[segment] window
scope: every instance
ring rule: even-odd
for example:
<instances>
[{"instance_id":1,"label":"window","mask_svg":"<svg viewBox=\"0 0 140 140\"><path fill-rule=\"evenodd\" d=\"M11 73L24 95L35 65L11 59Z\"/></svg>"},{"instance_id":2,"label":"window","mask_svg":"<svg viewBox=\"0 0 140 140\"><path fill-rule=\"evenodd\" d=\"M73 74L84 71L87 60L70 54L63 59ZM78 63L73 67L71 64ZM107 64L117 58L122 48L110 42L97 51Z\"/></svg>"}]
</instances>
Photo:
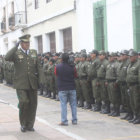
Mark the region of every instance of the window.
<instances>
[{"instance_id":1,"label":"window","mask_svg":"<svg viewBox=\"0 0 140 140\"><path fill-rule=\"evenodd\" d=\"M70 28L66 28L68 29L64 29L63 32L63 40L64 48L64 52L72 51L72 29Z\"/></svg>"},{"instance_id":2,"label":"window","mask_svg":"<svg viewBox=\"0 0 140 140\"><path fill-rule=\"evenodd\" d=\"M56 51L56 43L55 32L53 32L49 34L50 46L50 51L51 53L55 53Z\"/></svg>"},{"instance_id":3,"label":"window","mask_svg":"<svg viewBox=\"0 0 140 140\"><path fill-rule=\"evenodd\" d=\"M39 54L42 54L43 53L43 49L42 36L38 36L37 39L38 51Z\"/></svg>"},{"instance_id":4,"label":"window","mask_svg":"<svg viewBox=\"0 0 140 140\"><path fill-rule=\"evenodd\" d=\"M95 49L100 50L107 50L107 32L106 17L106 7L105 5L106 1L104 0L100 0L102 1L99 1L95 3L94 4L94 10L93 8L94 14L93 12L94 18L94 35Z\"/></svg>"},{"instance_id":5,"label":"window","mask_svg":"<svg viewBox=\"0 0 140 140\"><path fill-rule=\"evenodd\" d=\"M139 46L140 42L140 0L132 0L133 10L133 27L134 41L134 48L136 51L140 51L140 44Z\"/></svg>"},{"instance_id":6,"label":"window","mask_svg":"<svg viewBox=\"0 0 140 140\"><path fill-rule=\"evenodd\" d=\"M39 1L37 0L35 0L35 9L39 8Z\"/></svg>"},{"instance_id":7,"label":"window","mask_svg":"<svg viewBox=\"0 0 140 140\"><path fill-rule=\"evenodd\" d=\"M46 3L48 3L52 1L53 0L46 0Z\"/></svg>"}]
</instances>

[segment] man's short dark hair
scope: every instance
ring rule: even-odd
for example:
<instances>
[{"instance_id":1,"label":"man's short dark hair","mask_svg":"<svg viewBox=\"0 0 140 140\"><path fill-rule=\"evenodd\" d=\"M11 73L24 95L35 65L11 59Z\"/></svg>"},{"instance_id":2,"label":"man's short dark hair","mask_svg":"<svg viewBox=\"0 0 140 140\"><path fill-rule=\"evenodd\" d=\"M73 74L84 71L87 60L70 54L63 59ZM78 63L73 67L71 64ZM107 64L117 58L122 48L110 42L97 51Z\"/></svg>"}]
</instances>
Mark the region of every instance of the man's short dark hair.
<instances>
[{"instance_id":1,"label":"man's short dark hair","mask_svg":"<svg viewBox=\"0 0 140 140\"><path fill-rule=\"evenodd\" d=\"M63 53L62 56L62 60L64 63L68 63L69 57L70 56L66 53Z\"/></svg>"}]
</instances>

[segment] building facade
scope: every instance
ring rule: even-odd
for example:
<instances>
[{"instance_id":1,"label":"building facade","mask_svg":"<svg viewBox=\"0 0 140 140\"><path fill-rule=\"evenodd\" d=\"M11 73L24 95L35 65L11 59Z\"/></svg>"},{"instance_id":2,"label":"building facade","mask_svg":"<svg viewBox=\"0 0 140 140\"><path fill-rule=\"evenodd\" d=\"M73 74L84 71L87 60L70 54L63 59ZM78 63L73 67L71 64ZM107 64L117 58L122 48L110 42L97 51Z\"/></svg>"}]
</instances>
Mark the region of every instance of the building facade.
<instances>
[{"instance_id":1,"label":"building facade","mask_svg":"<svg viewBox=\"0 0 140 140\"><path fill-rule=\"evenodd\" d=\"M4 54L18 41L18 37L23 34L27 33L31 34L31 48L37 49L38 53L49 52L66 52L71 51L76 52L85 49L89 52L93 49L110 51L111 52L119 51L123 49L130 49L134 48L135 50L140 51L140 39L140 0L58 0L0 0L2 4L0 6L0 20L1 24L0 37L0 54Z\"/></svg>"}]
</instances>

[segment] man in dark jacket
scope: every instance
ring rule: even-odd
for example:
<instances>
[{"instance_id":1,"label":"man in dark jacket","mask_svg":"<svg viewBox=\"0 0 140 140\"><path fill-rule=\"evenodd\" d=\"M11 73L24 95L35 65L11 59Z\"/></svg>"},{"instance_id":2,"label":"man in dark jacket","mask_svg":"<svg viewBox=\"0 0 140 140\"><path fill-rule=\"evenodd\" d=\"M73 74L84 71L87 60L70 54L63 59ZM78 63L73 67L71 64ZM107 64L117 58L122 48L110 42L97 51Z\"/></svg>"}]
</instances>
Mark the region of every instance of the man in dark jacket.
<instances>
[{"instance_id":1,"label":"man in dark jacket","mask_svg":"<svg viewBox=\"0 0 140 140\"><path fill-rule=\"evenodd\" d=\"M76 91L74 77L76 77L76 71L75 67L71 65L68 63L69 59L69 55L65 53L63 54L62 55L62 62L61 64L57 64L55 68L55 73L57 77L57 84L59 93L59 97L61 105L61 121L60 125L68 125L67 114L67 103L69 100L70 104L72 113L72 124L77 124L77 107L76 109L77 104L76 95Z\"/></svg>"}]
</instances>

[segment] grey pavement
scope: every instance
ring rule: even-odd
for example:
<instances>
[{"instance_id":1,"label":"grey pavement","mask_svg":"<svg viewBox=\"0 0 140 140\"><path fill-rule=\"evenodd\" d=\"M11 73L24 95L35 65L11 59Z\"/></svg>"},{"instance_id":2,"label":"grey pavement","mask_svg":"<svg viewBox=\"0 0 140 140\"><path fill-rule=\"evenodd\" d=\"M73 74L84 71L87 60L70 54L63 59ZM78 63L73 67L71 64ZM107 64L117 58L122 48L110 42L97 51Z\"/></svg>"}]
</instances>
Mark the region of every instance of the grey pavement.
<instances>
[{"instance_id":1,"label":"grey pavement","mask_svg":"<svg viewBox=\"0 0 140 140\"><path fill-rule=\"evenodd\" d=\"M0 140L32 140L30 139L39 140L70 140L74 139L81 140L140 140L140 125L135 125L131 124L126 121L122 120L118 117L109 117L109 116L87 110L79 109L78 107L78 125L72 125L71 122L71 114L70 109L68 104L68 114L69 126L59 126L58 123L60 123L60 103L51 99L48 99L40 96L38 99L37 120L35 124L35 129L37 130L33 133L29 133L29 132L24 134L20 132L19 127L18 116L18 112L15 107L17 106L18 102L16 95L16 91L12 87L8 87L4 84L0 84L0 136ZM2 103L1 100L6 102L10 105ZM6 114L8 115L3 115Z\"/></svg>"}]
</instances>

